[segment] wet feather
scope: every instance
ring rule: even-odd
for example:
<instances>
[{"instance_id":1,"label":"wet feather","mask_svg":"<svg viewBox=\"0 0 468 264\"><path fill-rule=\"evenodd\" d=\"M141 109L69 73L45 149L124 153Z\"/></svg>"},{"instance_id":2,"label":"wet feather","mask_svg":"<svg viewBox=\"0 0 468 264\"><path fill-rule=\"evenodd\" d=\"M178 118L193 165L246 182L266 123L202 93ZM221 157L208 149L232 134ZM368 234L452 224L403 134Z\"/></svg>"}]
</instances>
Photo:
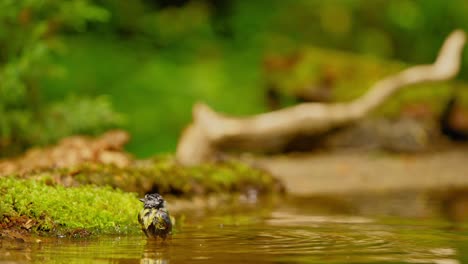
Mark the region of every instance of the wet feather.
<instances>
[{"instance_id":1,"label":"wet feather","mask_svg":"<svg viewBox=\"0 0 468 264\"><path fill-rule=\"evenodd\" d=\"M167 209L165 206L165 202L163 198L158 194L152 194L144 196L146 197L139 200L144 202L144 208L140 212L138 216L138 220L141 226L143 231L147 237L154 238L158 238L166 239L167 236L171 234L172 230L172 223L171 218Z\"/></svg>"}]
</instances>

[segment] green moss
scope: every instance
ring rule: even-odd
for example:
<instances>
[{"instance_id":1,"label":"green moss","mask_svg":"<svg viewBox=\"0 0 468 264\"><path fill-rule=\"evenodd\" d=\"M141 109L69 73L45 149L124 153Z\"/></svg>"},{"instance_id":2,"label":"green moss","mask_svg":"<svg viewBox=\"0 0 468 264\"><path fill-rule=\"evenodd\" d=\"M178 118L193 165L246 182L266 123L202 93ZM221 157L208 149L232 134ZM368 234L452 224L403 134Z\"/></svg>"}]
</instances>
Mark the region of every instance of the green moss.
<instances>
[{"instance_id":1,"label":"green moss","mask_svg":"<svg viewBox=\"0 0 468 264\"><path fill-rule=\"evenodd\" d=\"M69 186L74 186L92 184L100 186L111 186L129 192L135 192L141 195L151 192L157 192L164 195L168 194L189 197L195 195L202 195L214 193L222 193L243 192L249 189L255 189L262 192L271 192L279 188L279 184L270 174L236 161L228 161L220 163L206 164L189 168L178 165L172 156L159 156L152 159L138 162L128 167L120 168L112 165L94 164L86 164L72 168L47 170L26 175L25 177L38 179L50 182L52 184L59 184Z\"/></svg>"},{"instance_id":2,"label":"green moss","mask_svg":"<svg viewBox=\"0 0 468 264\"><path fill-rule=\"evenodd\" d=\"M279 190L280 185L270 174L236 161L231 161L188 168L178 165L172 156L159 156L150 160L138 161L129 167L121 168L112 165L94 164L85 164L73 168L45 170L31 173L18 177L0 177L0 229L13 227L54 234L61 234L73 236L86 236L90 234L100 233L111 234L140 232L136 217L141 206L136 193L140 195L151 192L181 197L191 197L197 195L219 194L244 192L253 189L266 193Z\"/></svg>"},{"instance_id":3,"label":"green moss","mask_svg":"<svg viewBox=\"0 0 468 264\"><path fill-rule=\"evenodd\" d=\"M3 223L8 222L20 216L25 216L33 221L31 229L35 231L43 231L56 233L73 232L72 230L86 229L96 233L120 233L139 232L139 227L135 218L141 206L135 193L127 193L107 187L101 187L86 185L72 188L68 188L58 185L50 186L44 181L39 181L31 179L20 179L13 177L2 177L0 181L0 217Z\"/></svg>"}]
</instances>

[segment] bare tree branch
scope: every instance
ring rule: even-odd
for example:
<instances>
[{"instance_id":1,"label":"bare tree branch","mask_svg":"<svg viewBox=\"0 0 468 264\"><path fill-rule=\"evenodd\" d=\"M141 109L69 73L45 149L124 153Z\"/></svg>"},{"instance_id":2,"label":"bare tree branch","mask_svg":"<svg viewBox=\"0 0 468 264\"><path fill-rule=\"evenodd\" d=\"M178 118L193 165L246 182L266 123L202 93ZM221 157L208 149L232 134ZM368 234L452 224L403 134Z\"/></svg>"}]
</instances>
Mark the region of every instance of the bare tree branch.
<instances>
[{"instance_id":1,"label":"bare tree branch","mask_svg":"<svg viewBox=\"0 0 468 264\"><path fill-rule=\"evenodd\" d=\"M300 134L312 135L322 133L334 128L349 124L363 118L401 88L418 83L447 80L452 78L459 72L461 61L461 55L465 41L465 33L459 29L449 35L440 50L437 59L433 64L413 66L397 74L379 81L369 89L367 93L351 102L330 104L320 103L304 103L291 107L271 112L243 118L232 117L217 113L204 104L195 104L193 111L194 121L183 134L179 142L176 155L179 162L185 165L193 165L211 159L217 149L224 148L267 149L286 143L291 137Z\"/></svg>"}]
</instances>

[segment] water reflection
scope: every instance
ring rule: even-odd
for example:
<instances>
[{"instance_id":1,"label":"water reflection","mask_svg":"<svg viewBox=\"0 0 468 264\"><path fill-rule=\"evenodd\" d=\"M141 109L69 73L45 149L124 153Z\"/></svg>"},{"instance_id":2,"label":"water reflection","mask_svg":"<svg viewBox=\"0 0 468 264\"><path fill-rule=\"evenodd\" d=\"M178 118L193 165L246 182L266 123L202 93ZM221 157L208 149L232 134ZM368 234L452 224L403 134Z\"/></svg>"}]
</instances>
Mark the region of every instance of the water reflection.
<instances>
[{"instance_id":1,"label":"water reflection","mask_svg":"<svg viewBox=\"0 0 468 264\"><path fill-rule=\"evenodd\" d=\"M352 197L341 198L336 196L329 202L326 198L302 199L287 199L271 207L260 204L220 210L203 215L198 212L187 212L184 221L173 238L164 242L158 241L147 241L144 236L104 237L86 240L57 239L38 243L21 243L16 241L0 240L0 262L21 263L27 262L36 263L54 262L63 263L195 263L372 263L432 263L449 264L466 263L468 259L468 231L463 225L463 218L456 218L459 225L458 229L448 228L456 222L444 220L444 208L449 200L461 204L460 199L429 199L430 196L406 195L386 201L380 201L384 206L393 201L399 201L399 206L393 205L391 211L380 210L376 205L379 199L373 200L366 205L362 202L364 198ZM418 208L409 216L407 210ZM410 197L412 201L406 200L401 197ZM438 193L439 197L447 197ZM377 208L374 212L369 208ZM402 212L400 216L394 212Z\"/></svg>"}]
</instances>

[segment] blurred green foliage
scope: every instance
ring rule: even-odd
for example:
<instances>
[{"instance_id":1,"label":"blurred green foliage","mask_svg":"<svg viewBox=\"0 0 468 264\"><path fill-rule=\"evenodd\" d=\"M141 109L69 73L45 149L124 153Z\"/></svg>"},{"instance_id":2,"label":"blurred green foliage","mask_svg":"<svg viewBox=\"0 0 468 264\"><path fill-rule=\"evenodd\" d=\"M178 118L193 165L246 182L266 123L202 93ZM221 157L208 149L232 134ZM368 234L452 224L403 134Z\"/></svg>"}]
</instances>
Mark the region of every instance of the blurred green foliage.
<instances>
[{"instance_id":1,"label":"blurred green foliage","mask_svg":"<svg viewBox=\"0 0 468 264\"><path fill-rule=\"evenodd\" d=\"M432 0L336 0L252 1L230 0L71 0L67 1L51 0L8 1L0 0L0 93L0 148L5 156L5 146L18 146L19 151L27 146L52 142L57 138L72 133L97 133L109 127L121 124L134 135L128 149L139 157L174 150L180 132L190 120L192 104L201 99L218 110L237 115L257 113L266 110L264 92L269 77L262 64L267 54L291 54L306 45L318 46L318 55L324 49L337 49L373 57L384 69L375 69L362 62L355 66L368 81L350 83L348 88L344 81L333 97L340 99L350 99L362 93L364 87L353 87L379 78L386 71L387 59L400 60L409 63L427 63L432 62L445 36L455 28L468 29L468 2L461 0L444 1ZM324 50L323 54L331 54L329 65L343 65L339 54ZM304 70L292 82L301 82L317 72ZM468 71L464 65L460 78L468 79ZM126 122L122 123L122 117L114 112L113 107L126 116ZM58 120L50 111L60 112Z\"/></svg>"},{"instance_id":2,"label":"blurred green foliage","mask_svg":"<svg viewBox=\"0 0 468 264\"><path fill-rule=\"evenodd\" d=\"M43 77L61 75L61 69L59 65L50 64L49 58L61 49L61 43L58 38L63 29L72 32L85 31L88 22L106 21L110 15L108 11L84 0L66 1L13 1L1 0L0 5L0 156L16 154L31 145L51 143L59 138L76 133L97 133L115 125L119 123L121 118L115 114L106 98L102 97L96 98L67 97L66 101L54 102L47 102L41 97L42 88L39 83Z\"/></svg>"},{"instance_id":3,"label":"blurred green foliage","mask_svg":"<svg viewBox=\"0 0 468 264\"><path fill-rule=\"evenodd\" d=\"M356 0L307 1L293 1L280 7L281 13L273 20L274 28L273 32L283 38L286 36L287 41L306 42L326 48L334 48L368 54L386 58L396 58L415 63L427 62L432 60L446 35L457 28L468 29L468 2L461 0L455 0L446 2L434 0L398 0L392 1L378 0L372 1ZM285 14L294 14L293 18Z\"/></svg>"}]
</instances>

